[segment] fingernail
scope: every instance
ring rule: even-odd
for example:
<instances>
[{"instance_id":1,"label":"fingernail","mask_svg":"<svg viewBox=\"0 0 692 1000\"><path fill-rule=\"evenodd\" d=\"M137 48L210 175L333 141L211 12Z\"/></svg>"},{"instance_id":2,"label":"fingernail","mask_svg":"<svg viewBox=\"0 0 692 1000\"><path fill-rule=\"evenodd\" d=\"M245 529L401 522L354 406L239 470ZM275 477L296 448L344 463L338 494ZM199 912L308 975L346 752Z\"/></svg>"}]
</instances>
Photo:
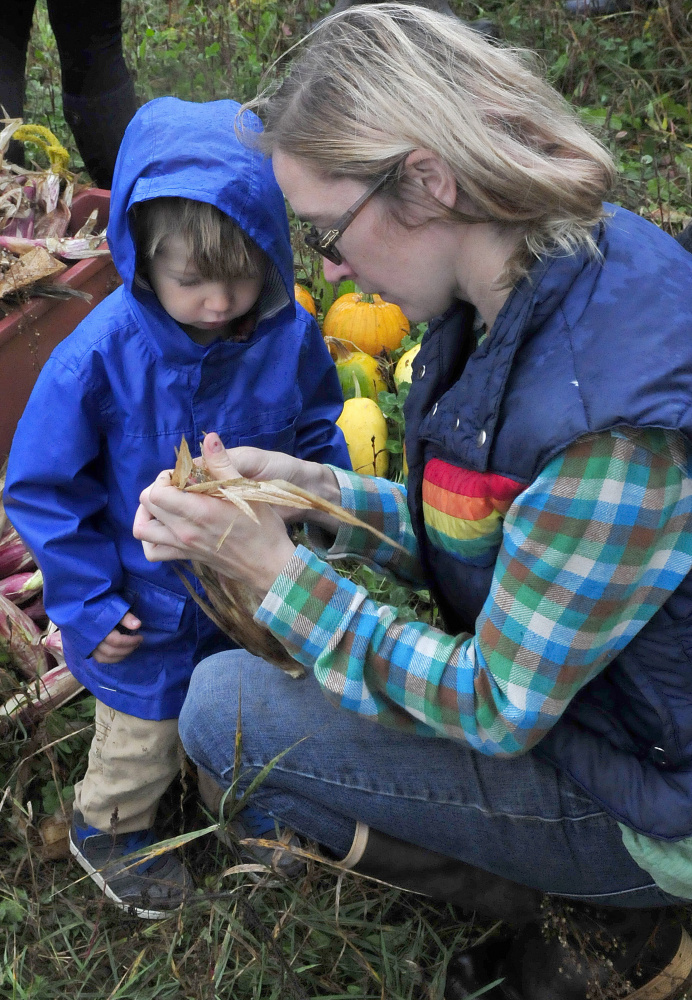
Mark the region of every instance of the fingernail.
<instances>
[{"instance_id":1,"label":"fingernail","mask_svg":"<svg viewBox=\"0 0 692 1000\"><path fill-rule=\"evenodd\" d=\"M223 445L220 438L216 435L210 436L211 438L208 445L208 450L212 452L219 452L224 450Z\"/></svg>"}]
</instances>

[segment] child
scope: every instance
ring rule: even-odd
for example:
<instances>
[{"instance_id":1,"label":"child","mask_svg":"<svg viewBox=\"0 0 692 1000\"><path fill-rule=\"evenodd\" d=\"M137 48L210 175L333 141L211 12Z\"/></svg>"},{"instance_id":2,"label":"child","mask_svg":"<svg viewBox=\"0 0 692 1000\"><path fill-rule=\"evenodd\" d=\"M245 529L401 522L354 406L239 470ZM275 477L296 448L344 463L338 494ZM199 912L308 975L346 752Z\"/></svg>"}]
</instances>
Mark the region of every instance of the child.
<instances>
[{"instance_id":1,"label":"child","mask_svg":"<svg viewBox=\"0 0 692 1000\"><path fill-rule=\"evenodd\" d=\"M235 135L236 102L197 104L162 97L141 108L126 131L117 164L110 206L109 242L123 285L102 302L56 350L43 368L15 435L6 478L7 513L43 570L46 611L60 628L70 671L96 696L96 729L85 779L76 786L71 848L79 862L118 905L154 919L180 903L191 887L190 877L173 853L125 871L121 858L156 840L152 829L159 799L179 769L177 720L194 664L208 654L231 645L192 601L171 564L147 562L131 528L141 490L174 461L174 449L184 434L192 448L206 430L217 430L226 446L251 445L350 468L344 440L335 423L343 404L336 372L315 321L293 299L293 262L285 204L268 159L240 144ZM258 119L248 113L243 126L259 129Z\"/></svg>"}]
</instances>

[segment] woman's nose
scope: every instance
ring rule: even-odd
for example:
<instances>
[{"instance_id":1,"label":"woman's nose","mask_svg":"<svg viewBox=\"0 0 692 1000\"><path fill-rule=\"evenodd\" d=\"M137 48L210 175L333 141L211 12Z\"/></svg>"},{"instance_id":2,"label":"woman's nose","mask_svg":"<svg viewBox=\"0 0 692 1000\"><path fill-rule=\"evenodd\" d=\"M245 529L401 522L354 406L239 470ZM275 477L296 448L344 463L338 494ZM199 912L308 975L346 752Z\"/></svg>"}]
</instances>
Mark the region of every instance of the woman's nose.
<instances>
[{"instance_id":1,"label":"woman's nose","mask_svg":"<svg viewBox=\"0 0 692 1000\"><path fill-rule=\"evenodd\" d=\"M346 260L342 260L342 263L337 265L323 257L323 270L326 281L336 283L345 280L355 278L355 272L351 267Z\"/></svg>"}]
</instances>

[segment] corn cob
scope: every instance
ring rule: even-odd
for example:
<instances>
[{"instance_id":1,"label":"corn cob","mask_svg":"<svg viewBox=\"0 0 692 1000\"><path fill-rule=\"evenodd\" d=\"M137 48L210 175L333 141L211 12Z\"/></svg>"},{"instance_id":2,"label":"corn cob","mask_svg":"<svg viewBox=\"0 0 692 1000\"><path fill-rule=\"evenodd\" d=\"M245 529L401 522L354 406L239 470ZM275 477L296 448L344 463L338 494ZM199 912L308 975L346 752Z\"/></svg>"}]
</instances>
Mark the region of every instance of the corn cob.
<instances>
[{"instance_id":1,"label":"corn cob","mask_svg":"<svg viewBox=\"0 0 692 1000\"><path fill-rule=\"evenodd\" d=\"M46 651L39 643L41 632L31 619L19 607L0 594L0 651L4 651L8 656L11 664L23 675L31 679L46 673L48 666Z\"/></svg>"},{"instance_id":2,"label":"corn cob","mask_svg":"<svg viewBox=\"0 0 692 1000\"><path fill-rule=\"evenodd\" d=\"M14 724L34 725L54 709L59 708L82 691L83 687L64 664L60 664L42 676L35 679L21 692L15 695L0 707L0 733L5 732Z\"/></svg>"},{"instance_id":3,"label":"corn cob","mask_svg":"<svg viewBox=\"0 0 692 1000\"><path fill-rule=\"evenodd\" d=\"M58 663L65 663L63 646L61 633L51 621L46 632L41 638L41 642L46 650L56 659Z\"/></svg>"},{"instance_id":4,"label":"corn cob","mask_svg":"<svg viewBox=\"0 0 692 1000\"><path fill-rule=\"evenodd\" d=\"M183 574L179 574L189 593L222 632L250 652L276 665L294 677L304 676L304 668L291 657L280 642L263 626L253 620L258 605L252 589L225 577L201 563L193 560L190 564L193 573L200 581L209 600L211 607L197 594L192 584ZM250 504L258 502L301 509L315 509L329 513L339 520L356 525L370 531L389 544L401 548L378 531L342 509L285 481L277 480L259 482L242 478L222 481L214 480L204 464L194 465L186 440L183 436L177 455L176 465L171 478L172 485L188 492L203 492L229 501L258 524L258 518ZM217 549L221 547L231 528L217 542Z\"/></svg>"},{"instance_id":5,"label":"corn cob","mask_svg":"<svg viewBox=\"0 0 692 1000\"><path fill-rule=\"evenodd\" d=\"M40 623L47 618L47 615L41 593L33 599L33 600L26 604L22 604L21 607L24 612L32 621Z\"/></svg>"},{"instance_id":6,"label":"corn cob","mask_svg":"<svg viewBox=\"0 0 692 1000\"><path fill-rule=\"evenodd\" d=\"M28 570L35 570L36 566L33 558L13 526L9 525L0 539L0 579L16 573Z\"/></svg>"},{"instance_id":7,"label":"corn cob","mask_svg":"<svg viewBox=\"0 0 692 1000\"><path fill-rule=\"evenodd\" d=\"M30 238L15 236L0 236L0 248L22 257L36 248L43 248L53 255L68 260L78 260L96 256L102 256L110 253L108 247L104 244L105 232L102 232L82 237L71 237L67 236L59 237L47 236L43 238Z\"/></svg>"},{"instance_id":8,"label":"corn cob","mask_svg":"<svg viewBox=\"0 0 692 1000\"><path fill-rule=\"evenodd\" d=\"M28 571L14 574L0 580L0 593L15 604L22 605L42 592L43 580L40 569L33 572Z\"/></svg>"}]
</instances>

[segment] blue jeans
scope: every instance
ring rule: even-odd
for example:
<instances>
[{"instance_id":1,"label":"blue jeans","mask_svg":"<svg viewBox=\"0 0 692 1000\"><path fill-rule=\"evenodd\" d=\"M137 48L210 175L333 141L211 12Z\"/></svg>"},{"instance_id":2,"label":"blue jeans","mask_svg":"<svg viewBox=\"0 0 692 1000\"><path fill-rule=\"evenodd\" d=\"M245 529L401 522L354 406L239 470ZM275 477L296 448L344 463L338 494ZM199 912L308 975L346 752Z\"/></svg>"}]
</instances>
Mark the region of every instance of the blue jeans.
<instances>
[{"instance_id":1,"label":"blue jeans","mask_svg":"<svg viewBox=\"0 0 692 1000\"><path fill-rule=\"evenodd\" d=\"M617 823L569 778L532 753L512 759L489 758L456 741L404 735L328 704L312 674L299 682L243 650L232 650L204 659L195 669L180 719L180 734L188 756L225 788L232 780L238 702L240 698L242 741L241 789L274 757L290 747L253 796L253 804L302 835L327 847L337 857L345 857L351 845L357 820L394 837L461 860L525 885L588 902L625 907L657 907L680 901L661 890L626 852Z\"/></svg>"}]
</instances>

